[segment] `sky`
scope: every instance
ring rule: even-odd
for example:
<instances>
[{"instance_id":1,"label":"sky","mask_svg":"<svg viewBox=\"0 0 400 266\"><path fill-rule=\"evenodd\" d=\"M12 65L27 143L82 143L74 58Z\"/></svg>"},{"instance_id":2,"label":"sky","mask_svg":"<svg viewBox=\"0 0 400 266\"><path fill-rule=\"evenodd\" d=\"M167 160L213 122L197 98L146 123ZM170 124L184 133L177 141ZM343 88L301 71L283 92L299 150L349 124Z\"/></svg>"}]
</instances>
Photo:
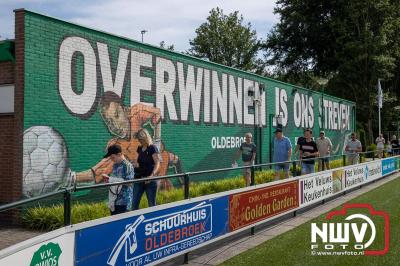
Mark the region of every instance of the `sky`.
<instances>
[{"instance_id":1,"label":"sky","mask_svg":"<svg viewBox=\"0 0 400 266\"><path fill-rule=\"evenodd\" d=\"M225 14L238 10L243 16L246 25L249 21L257 32L258 38L265 39L269 31L278 21L278 16L273 13L276 0L228 0L224 1L212 0L171 0L167 1L157 0L83 0L0 0L0 39L14 39L14 9L23 8L99 30L137 40L141 40L141 30L149 31L144 35L144 42L158 46L161 41L165 41L166 45L174 45L176 51L184 52L190 48L189 40L195 38L195 30L205 21L211 9L217 7L222 8Z\"/></svg>"}]
</instances>

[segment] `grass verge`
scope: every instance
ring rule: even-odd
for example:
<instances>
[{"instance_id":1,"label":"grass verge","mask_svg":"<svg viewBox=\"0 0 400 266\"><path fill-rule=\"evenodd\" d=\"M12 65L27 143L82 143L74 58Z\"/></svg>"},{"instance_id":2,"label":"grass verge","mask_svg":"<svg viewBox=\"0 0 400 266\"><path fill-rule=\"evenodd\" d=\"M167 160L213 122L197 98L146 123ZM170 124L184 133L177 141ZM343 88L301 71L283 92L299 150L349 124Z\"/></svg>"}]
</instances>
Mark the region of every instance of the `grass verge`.
<instances>
[{"instance_id":1,"label":"grass verge","mask_svg":"<svg viewBox=\"0 0 400 266\"><path fill-rule=\"evenodd\" d=\"M387 212L390 217L390 241L389 252L381 256L316 256L311 255L311 223L317 223L326 222L326 214L301 225L287 232L237 256L236 256L221 264L225 266L232 265L326 265L399 265L400 239L399 235L400 231L399 228L400 210L399 206L400 196L400 177L381 186L350 201L350 203L370 203L375 209ZM383 247L383 222L378 220L376 224L377 230L377 237L373 244L377 249ZM340 205L336 210L342 209ZM343 218L339 221L343 222Z\"/></svg>"}]
</instances>

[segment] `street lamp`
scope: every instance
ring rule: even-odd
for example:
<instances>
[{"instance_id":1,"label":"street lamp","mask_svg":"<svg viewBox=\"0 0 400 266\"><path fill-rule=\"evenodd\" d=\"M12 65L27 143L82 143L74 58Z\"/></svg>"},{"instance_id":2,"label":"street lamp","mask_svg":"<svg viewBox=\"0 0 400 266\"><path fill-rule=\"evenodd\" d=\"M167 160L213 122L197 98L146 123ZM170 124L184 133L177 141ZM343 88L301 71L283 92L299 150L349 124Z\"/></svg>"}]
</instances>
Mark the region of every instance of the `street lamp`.
<instances>
[{"instance_id":1,"label":"street lamp","mask_svg":"<svg viewBox=\"0 0 400 266\"><path fill-rule=\"evenodd\" d=\"M147 30L141 30L141 40L143 44L143 38L144 34L148 32Z\"/></svg>"},{"instance_id":2,"label":"street lamp","mask_svg":"<svg viewBox=\"0 0 400 266\"><path fill-rule=\"evenodd\" d=\"M254 111L254 138L256 146L259 147L259 150L257 158L258 158L257 162L261 163L262 159L262 118L261 114L262 96L265 90L265 88L264 84L259 84L258 89L258 90L253 86L249 86L247 92L248 90L248 99L249 103L253 103ZM256 129L259 128L259 130ZM257 116L257 121L256 119Z\"/></svg>"},{"instance_id":3,"label":"street lamp","mask_svg":"<svg viewBox=\"0 0 400 266\"><path fill-rule=\"evenodd\" d=\"M329 80L324 78L320 78L315 81L321 86L322 90L322 98L321 102L322 108L322 117L321 121L322 123L321 128L324 129L325 125L325 119L324 96L324 90L325 86L328 82Z\"/></svg>"}]
</instances>

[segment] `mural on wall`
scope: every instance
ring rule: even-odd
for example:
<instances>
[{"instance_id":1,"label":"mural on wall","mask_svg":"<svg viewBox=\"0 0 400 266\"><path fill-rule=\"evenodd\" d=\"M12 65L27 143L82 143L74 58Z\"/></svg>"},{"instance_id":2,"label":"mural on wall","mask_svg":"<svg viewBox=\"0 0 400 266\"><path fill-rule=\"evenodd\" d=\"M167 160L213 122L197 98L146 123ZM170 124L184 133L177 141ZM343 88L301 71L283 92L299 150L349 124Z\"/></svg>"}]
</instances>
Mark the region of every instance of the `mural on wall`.
<instances>
[{"instance_id":1,"label":"mural on wall","mask_svg":"<svg viewBox=\"0 0 400 266\"><path fill-rule=\"evenodd\" d=\"M69 168L67 146L64 139L60 133L53 129L47 126L34 126L24 132L24 146L23 194L28 197L36 196L45 193L51 192L72 183L74 179L77 183L86 182L94 182L98 183L102 181L102 174L111 174L113 163L108 157L103 159L90 169L76 173ZM135 136L137 131L142 128L150 128L149 132L153 132L153 138L154 144L160 149L160 176L167 175L168 169L172 168L175 173L182 173L182 165L178 156L173 153L166 150L165 145L161 139L161 130L160 109L139 103L129 107L125 107L119 97L112 92L106 92L101 103L100 112L105 124L111 133L115 137L109 140L105 149L105 151L109 145L118 144L122 147L122 152L127 159L131 161L138 159L136 151L140 144ZM172 188L171 180L160 180L159 189L168 189Z\"/></svg>"},{"instance_id":2,"label":"mural on wall","mask_svg":"<svg viewBox=\"0 0 400 266\"><path fill-rule=\"evenodd\" d=\"M135 160L138 142L134 135L140 128L146 128L161 152L161 175L218 168L230 167L233 155L243 141L245 132L253 132L255 123L263 126L261 137L263 145L259 145L262 162L268 161L277 115L281 118L285 134L294 143L296 137L301 136L304 128L312 127L316 137L319 129L324 129L334 145L334 153L340 154L344 146L345 136L350 133L354 125L353 103L284 83L165 50L26 11L24 20L25 26L24 133L24 195L32 196L57 189L70 181L74 174L78 182L100 182L102 173L111 173L112 163L102 156L109 145L117 143L123 148L123 154L130 160ZM254 101L249 96L249 91L253 91L260 103L256 116L254 109ZM220 178L215 175L206 175L195 180L206 180ZM168 181L161 181L161 188L169 189L173 185ZM38 34L38 30L44 26L47 30ZM266 90L259 90L260 86Z\"/></svg>"},{"instance_id":3,"label":"mural on wall","mask_svg":"<svg viewBox=\"0 0 400 266\"><path fill-rule=\"evenodd\" d=\"M38 195L56 190L60 187L66 185L67 182L72 180L71 176L72 174L68 164L68 153L66 144L61 134L52 128L45 126L35 126L25 130L23 140L23 194L27 197L37 196Z\"/></svg>"},{"instance_id":4,"label":"mural on wall","mask_svg":"<svg viewBox=\"0 0 400 266\"><path fill-rule=\"evenodd\" d=\"M161 137L161 120L160 111L158 108L138 103L130 107L124 106L120 97L112 92L106 92L103 97L100 106L100 113L102 118L110 133L116 137L109 140L105 149L109 146L115 144L119 144L125 157L131 162L137 159L137 148L141 145L136 137L136 133L143 128L150 128L149 132L153 132L153 142L158 148L160 152L160 165L159 176L167 175L168 169L173 168L175 173L182 173L182 165L178 156L171 152L167 151ZM76 178L77 182L86 182L95 180L96 183L103 181L102 174L111 174L113 163L110 158L104 158L90 169L77 173ZM170 179L160 180L160 189L169 189L173 187Z\"/></svg>"}]
</instances>

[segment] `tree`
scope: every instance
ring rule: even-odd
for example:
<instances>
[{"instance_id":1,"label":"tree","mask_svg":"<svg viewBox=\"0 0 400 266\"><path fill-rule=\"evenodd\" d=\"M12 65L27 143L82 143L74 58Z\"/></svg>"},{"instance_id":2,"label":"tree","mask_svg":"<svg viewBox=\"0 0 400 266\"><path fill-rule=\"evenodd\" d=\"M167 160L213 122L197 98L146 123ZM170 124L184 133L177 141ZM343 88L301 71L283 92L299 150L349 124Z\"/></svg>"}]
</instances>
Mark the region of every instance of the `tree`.
<instances>
[{"instance_id":1,"label":"tree","mask_svg":"<svg viewBox=\"0 0 400 266\"><path fill-rule=\"evenodd\" d=\"M396 63L399 59L399 5L398 1L382 0L336 0L328 1L302 0L278 0L275 12L280 15L280 21L272 30L263 46L268 63L276 66L276 72L287 79L300 81L307 84L314 77L329 77L327 92L345 98L355 101L357 105L357 118L367 130L369 143L373 141L374 128L377 128L376 117L376 84L379 77L389 82L395 75ZM386 84L394 84L392 81Z\"/></svg>"},{"instance_id":2,"label":"tree","mask_svg":"<svg viewBox=\"0 0 400 266\"><path fill-rule=\"evenodd\" d=\"M172 51L176 50L175 49L174 45L173 44L168 46L165 41L161 41L159 45L161 48L166 49Z\"/></svg>"},{"instance_id":3,"label":"tree","mask_svg":"<svg viewBox=\"0 0 400 266\"><path fill-rule=\"evenodd\" d=\"M255 71L257 65L256 61L260 43L257 38L256 31L251 29L251 24L243 25L243 16L236 11L227 15L223 14L223 10L219 8L211 10L206 22L200 25L196 30L196 37L190 41L191 48L189 49L188 54L214 62L248 71Z\"/></svg>"}]
</instances>

